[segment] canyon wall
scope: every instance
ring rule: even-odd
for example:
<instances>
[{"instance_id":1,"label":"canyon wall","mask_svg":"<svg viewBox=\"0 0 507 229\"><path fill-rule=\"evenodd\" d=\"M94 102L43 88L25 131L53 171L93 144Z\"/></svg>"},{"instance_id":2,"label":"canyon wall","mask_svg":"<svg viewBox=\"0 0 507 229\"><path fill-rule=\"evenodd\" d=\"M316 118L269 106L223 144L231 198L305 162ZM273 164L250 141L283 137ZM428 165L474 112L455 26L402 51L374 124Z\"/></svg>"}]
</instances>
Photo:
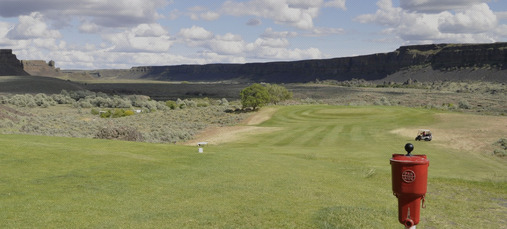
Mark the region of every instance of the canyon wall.
<instances>
[{"instance_id":1,"label":"canyon wall","mask_svg":"<svg viewBox=\"0 0 507 229\"><path fill-rule=\"evenodd\" d=\"M43 60L22 60L21 62L24 70L28 73L33 76L47 76L51 77L62 76L63 74L61 73L59 68L55 68L55 62L53 61L46 62Z\"/></svg>"},{"instance_id":2,"label":"canyon wall","mask_svg":"<svg viewBox=\"0 0 507 229\"><path fill-rule=\"evenodd\" d=\"M11 49L0 49L0 76L13 75L28 75L28 73L24 71L21 62L17 59L16 55L13 54Z\"/></svg>"},{"instance_id":3,"label":"canyon wall","mask_svg":"<svg viewBox=\"0 0 507 229\"><path fill-rule=\"evenodd\" d=\"M327 59L280 62L234 64L181 65L169 66L143 66L131 68L128 75L151 79L179 81L208 81L231 80L242 80L258 82L290 83L295 82L306 82L318 80L336 80L340 81L354 79L379 80L403 70L412 69L422 69L429 66L440 74L465 68L490 69L497 72L495 80L507 69L507 43L493 43L491 44L440 44L403 46L392 52L350 57Z\"/></svg>"}]
</instances>

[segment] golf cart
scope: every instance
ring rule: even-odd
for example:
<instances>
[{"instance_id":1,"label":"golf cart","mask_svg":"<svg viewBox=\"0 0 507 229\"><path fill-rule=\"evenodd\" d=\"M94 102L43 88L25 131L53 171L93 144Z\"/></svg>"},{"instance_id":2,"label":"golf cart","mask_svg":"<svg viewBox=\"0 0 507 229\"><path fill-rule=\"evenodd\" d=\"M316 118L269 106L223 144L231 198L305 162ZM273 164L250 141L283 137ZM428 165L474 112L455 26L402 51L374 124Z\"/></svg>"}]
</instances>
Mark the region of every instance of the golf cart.
<instances>
[{"instance_id":1,"label":"golf cart","mask_svg":"<svg viewBox=\"0 0 507 229\"><path fill-rule=\"evenodd\" d=\"M427 141L431 141L432 139L432 135L430 130L426 129L420 129L418 132L418 134L416 138L415 139L416 141L420 141L422 140Z\"/></svg>"}]
</instances>

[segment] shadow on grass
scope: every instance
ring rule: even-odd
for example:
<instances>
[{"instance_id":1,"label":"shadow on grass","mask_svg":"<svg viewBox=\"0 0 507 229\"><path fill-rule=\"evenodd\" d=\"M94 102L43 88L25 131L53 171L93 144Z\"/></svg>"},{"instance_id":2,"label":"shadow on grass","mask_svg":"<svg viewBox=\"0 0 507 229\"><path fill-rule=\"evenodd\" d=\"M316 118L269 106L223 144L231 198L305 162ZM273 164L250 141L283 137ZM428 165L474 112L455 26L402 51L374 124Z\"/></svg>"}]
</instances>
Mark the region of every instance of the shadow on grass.
<instances>
[{"instance_id":1,"label":"shadow on grass","mask_svg":"<svg viewBox=\"0 0 507 229\"><path fill-rule=\"evenodd\" d=\"M329 229L334 228L349 228L353 229L358 228L388 228L393 225L393 222L397 222L397 213L387 209L378 209L361 207L339 206L324 208L318 211L314 219L316 227Z\"/></svg>"}]
</instances>

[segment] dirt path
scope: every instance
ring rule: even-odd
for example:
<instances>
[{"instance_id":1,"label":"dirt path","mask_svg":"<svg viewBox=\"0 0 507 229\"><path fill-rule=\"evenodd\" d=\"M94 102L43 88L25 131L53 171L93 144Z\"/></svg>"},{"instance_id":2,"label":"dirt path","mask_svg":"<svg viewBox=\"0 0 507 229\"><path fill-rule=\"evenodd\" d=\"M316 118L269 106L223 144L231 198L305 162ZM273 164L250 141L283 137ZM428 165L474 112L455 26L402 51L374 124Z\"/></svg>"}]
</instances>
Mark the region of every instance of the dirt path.
<instances>
[{"instance_id":1,"label":"dirt path","mask_svg":"<svg viewBox=\"0 0 507 229\"><path fill-rule=\"evenodd\" d=\"M431 129L433 137L432 143L433 142L442 146L455 149L476 152L492 152L493 148L492 144L501 138L507 138L507 117L499 116L471 115L465 114L437 114L437 122L431 126L425 126L410 128L404 128L392 130L391 133L398 134L413 140L416 137L418 129Z\"/></svg>"},{"instance_id":2,"label":"dirt path","mask_svg":"<svg viewBox=\"0 0 507 229\"><path fill-rule=\"evenodd\" d=\"M208 142L208 144L217 145L225 143L237 141L252 135L264 133L268 133L274 131L279 130L279 128L263 127L254 126L268 120L272 117L272 116L278 109L270 107L268 108L263 108L250 116L241 123L235 126L217 127L210 127L206 129L202 132L195 136L195 138L189 141L182 143L184 145L195 145L199 142Z\"/></svg>"}]
</instances>

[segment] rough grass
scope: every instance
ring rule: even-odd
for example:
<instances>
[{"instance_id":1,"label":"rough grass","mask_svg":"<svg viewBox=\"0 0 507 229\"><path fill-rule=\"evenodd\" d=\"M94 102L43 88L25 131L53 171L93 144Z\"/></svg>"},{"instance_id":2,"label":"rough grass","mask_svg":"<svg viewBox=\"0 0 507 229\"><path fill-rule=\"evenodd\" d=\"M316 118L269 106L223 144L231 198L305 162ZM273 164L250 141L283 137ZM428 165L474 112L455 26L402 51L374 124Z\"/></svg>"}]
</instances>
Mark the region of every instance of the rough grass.
<instances>
[{"instance_id":1,"label":"rough grass","mask_svg":"<svg viewBox=\"0 0 507 229\"><path fill-rule=\"evenodd\" d=\"M263 122L259 127L277 127L279 131L257 134L233 143L204 147L204 154L199 154L196 147L114 141L13 135L0 135L0 204L0 228L38 227L61 228L103 227L134 228L391 228L402 227L397 221L396 197L392 196L389 160L392 153L402 153L404 144L411 139L395 134L389 134L389 130L418 125L430 125L435 122L435 111L396 107L347 107L319 105L280 107L270 120ZM430 161L428 193L418 228L502 228L507 214L507 162L501 158L465 151L459 151L435 145L430 142L415 142L415 153L427 154Z\"/></svg>"}]
</instances>

